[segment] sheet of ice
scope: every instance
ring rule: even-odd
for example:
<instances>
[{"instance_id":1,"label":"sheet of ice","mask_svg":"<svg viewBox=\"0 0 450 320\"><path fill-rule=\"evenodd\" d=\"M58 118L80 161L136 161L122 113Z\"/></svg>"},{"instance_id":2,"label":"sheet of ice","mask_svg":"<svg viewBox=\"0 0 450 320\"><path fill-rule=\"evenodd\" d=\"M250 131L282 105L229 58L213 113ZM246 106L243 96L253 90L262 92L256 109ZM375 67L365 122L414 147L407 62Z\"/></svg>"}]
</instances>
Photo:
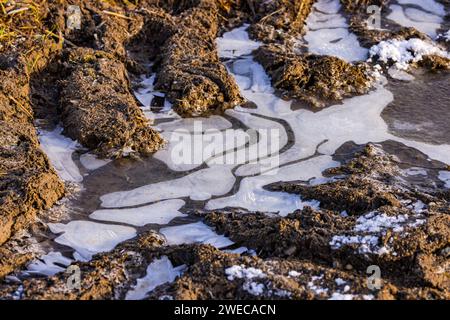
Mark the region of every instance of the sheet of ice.
<instances>
[{"instance_id":1,"label":"sheet of ice","mask_svg":"<svg viewBox=\"0 0 450 320\"><path fill-rule=\"evenodd\" d=\"M162 225L167 224L176 217L187 216L178 210L186 203L182 200L178 199L171 200L162 201L151 205L128 209L113 209L97 210L90 215L90 219L124 223L136 226L143 226L147 224L158 224Z\"/></svg>"},{"instance_id":2,"label":"sheet of ice","mask_svg":"<svg viewBox=\"0 0 450 320\"><path fill-rule=\"evenodd\" d=\"M241 129L228 129L224 131L220 131L217 129L209 129L205 132L201 131L190 133L186 130L179 129L173 132L163 132L162 135L169 143L162 149L155 153L154 157L164 162L171 170L178 171L187 171L198 167L208 160L212 158L245 145L247 141L247 134ZM219 159L214 160L218 164L223 164L228 163Z\"/></svg>"},{"instance_id":3,"label":"sheet of ice","mask_svg":"<svg viewBox=\"0 0 450 320\"><path fill-rule=\"evenodd\" d=\"M445 16L445 7L440 3L434 0L397 0L398 3L402 5L414 5L419 7L426 11L433 13L436 15L441 16Z\"/></svg>"},{"instance_id":4,"label":"sheet of ice","mask_svg":"<svg viewBox=\"0 0 450 320\"><path fill-rule=\"evenodd\" d=\"M144 299L147 295L157 287L163 284L172 282L179 276L180 276L185 268L185 265L177 266L179 267L174 268L171 262L166 255L162 257L153 261L147 268L146 274L144 277L137 280L137 284L126 294L126 300L140 300Z\"/></svg>"},{"instance_id":5,"label":"sheet of ice","mask_svg":"<svg viewBox=\"0 0 450 320\"><path fill-rule=\"evenodd\" d=\"M48 224L51 231L56 234L63 233L55 239L57 243L71 247L83 258L88 260L91 259L92 255L101 252L111 251L117 244L136 236L136 230L133 228L124 226L103 224L87 221L72 221L66 224L58 223L52 223Z\"/></svg>"},{"instance_id":6,"label":"sheet of ice","mask_svg":"<svg viewBox=\"0 0 450 320\"><path fill-rule=\"evenodd\" d=\"M246 31L249 25L244 23L244 25L229 32L224 33L222 37L217 38L216 42L217 44L219 56L225 58L232 58L251 54L253 50L255 50L262 44L260 43L249 39L248 32Z\"/></svg>"},{"instance_id":7,"label":"sheet of ice","mask_svg":"<svg viewBox=\"0 0 450 320\"><path fill-rule=\"evenodd\" d=\"M160 233L161 233L166 237L168 245L175 245L196 243L209 244L214 246L220 249L229 246L233 244L231 240L224 236L216 234L213 229L201 222L195 223L168 227L160 229Z\"/></svg>"},{"instance_id":8,"label":"sheet of ice","mask_svg":"<svg viewBox=\"0 0 450 320\"><path fill-rule=\"evenodd\" d=\"M313 10L308 17L306 21L307 25L307 31L304 38L308 43L308 50L312 53L322 55L330 55L338 57L349 62L360 61L367 59L368 50L360 46L359 42L356 35L349 32L346 20L339 12L341 8L340 0L319 0L313 5Z\"/></svg>"},{"instance_id":9,"label":"sheet of ice","mask_svg":"<svg viewBox=\"0 0 450 320\"><path fill-rule=\"evenodd\" d=\"M38 135L41 147L48 157L52 165L55 169L62 180L72 182L81 182L83 178L77 166L73 160L72 157L73 152L79 147L78 143L61 134L63 130L60 126L51 131L40 130Z\"/></svg>"},{"instance_id":10,"label":"sheet of ice","mask_svg":"<svg viewBox=\"0 0 450 320\"><path fill-rule=\"evenodd\" d=\"M331 167L337 166L339 163L332 160L331 156L321 156L283 167L277 170L276 174L269 173L253 177L246 177L241 181L238 192L228 197L219 198L208 201L205 208L209 210L218 209L228 207L240 207L251 211L272 212L279 212L280 215L284 216L307 205L317 208L320 202L314 201L302 201L298 195L281 192L273 192L265 190L263 187L268 184L280 181L308 180L315 177L322 177L322 171Z\"/></svg>"},{"instance_id":11,"label":"sheet of ice","mask_svg":"<svg viewBox=\"0 0 450 320\"><path fill-rule=\"evenodd\" d=\"M213 129L216 130L223 130L232 128L232 124L226 119L220 116L214 115L207 118L203 117L189 118L185 118L177 119L173 121L161 123L157 127L161 130L165 132L167 131L172 132L178 129L192 133L197 132L199 128L204 131ZM198 125L201 124L201 126Z\"/></svg>"},{"instance_id":12,"label":"sheet of ice","mask_svg":"<svg viewBox=\"0 0 450 320\"><path fill-rule=\"evenodd\" d=\"M200 170L180 178L161 182L140 187L132 190L116 192L104 195L100 197L103 207L108 208L132 206L168 199L180 198L185 197L189 197L193 200L206 200L214 196L219 196L225 194L230 191L234 184L235 178L231 172L232 166L215 166Z\"/></svg>"},{"instance_id":13,"label":"sheet of ice","mask_svg":"<svg viewBox=\"0 0 450 320\"><path fill-rule=\"evenodd\" d=\"M415 79L416 78L412 75L408 73L403 70L399 70L396 66L393 66L388 69L388 74L394 79L404 81L411 81Z\"/></svg>"},{"instance_id":14,"label":"sheet of ice","mask_svg":"<svg viewBox=\"0 0 450 320\"><path fill-rule=\"evenodd\" d=\"M445 182L445 186L446 188L450 188L450 171L440 171L439 174L438 178L442 181Z\"/></svg>"},{"instance_id":15,"label":"sheet of ice","mask_svg":"<svg viewBox=\"0 0 450 320\"><path fill-rule=\"evenodd\" d=\"M411 176L416 176L418 175L427 176L427 171L422 168L415 167L411 167L404 171L406 175Z\"/></svg>"},{"instance_id":16,"label":"sheet of ice","mask_svg":"<svg viewBox=\"0 0 450 320\"><path fill-rule=\"evenodd\" d=\"M100 159L95 155L90 153L86 153L80 156L80 161L83 166L87 169L91 171L97 170L98 169L106 165L112 161L109 159Z\"/></svg>"},{"instance_id":17,"label":"sheet of ice","mask_svg":"<svg viewBox=\"0 0 450 320\"><path fill-rule=\"evenodd\" d=\"M402 26L407 27L413 27L422 32L428 35L433 39L437 36L437 31L440 27L443 20L442 16L437 15L413 8L407 8L399 5L393 4L389 8L392 12L386 17L389 19L397 23Z\"/></svg>"},{"instance_id":18,"label":"sheet of ice","mask_svg":"<svg viewBox=\"0 0 450 320\"><path fill-rule=\"evenodd\" d=\"M52 251L36 260L30 263L27 267L27 272L30 273L42 274L44 275L51 276L55 274L60 272L64 272L69 265L74 261L64 256L59 252Z\"/></svg>"}]
</instances>

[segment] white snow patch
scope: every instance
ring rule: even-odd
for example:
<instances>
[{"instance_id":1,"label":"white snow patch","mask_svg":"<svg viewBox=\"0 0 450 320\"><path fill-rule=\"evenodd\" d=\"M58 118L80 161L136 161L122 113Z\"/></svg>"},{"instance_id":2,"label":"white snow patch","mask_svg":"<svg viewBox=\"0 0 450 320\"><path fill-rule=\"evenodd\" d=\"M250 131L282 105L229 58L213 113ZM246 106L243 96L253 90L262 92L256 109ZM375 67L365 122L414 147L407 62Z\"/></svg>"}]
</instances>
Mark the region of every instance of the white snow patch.
<instances>
[{"instance_id":1,"label":"white snow patch","mask_svg":"<svg viewBox=\"0 0 450 320\"><path fill-rule=\"evenodd\" d=\"M370 56L373 57L377 56L380 61L387 63L391 61L395 63L395 67L400 70L406 70L410 63L417 62L423 59L423 56L433 54L443 57L450 58L450 54L433 44L417 38L413 38L408 40L403 40L391 39L386 41L382 41L376 45L375 45L370 48Z\"/></svg>"},{"instance_id":2,"label":"white snow patch","mask_svg":"<svg viewBox=\"0 0 450 320\"><path fill-rule=\"evenodd\" d=\"M340 235L334 236L330 242L330 246L334 249L338 249L345 245L356 244L358 245L358 252L362 254L370 253L382 255L391 251L388 247L379 247L380 236L385 234L388 229L389 229L396 233L403 232L405 227L416 227L426 222L426 220L420 215L411 216L407 214L395 216L390 216L374 211L358 218L355 226L353 230L356 234L354 235ZM416 213L421 211L417 210Z\"/></svg>"},{"instance_id":3,"label":"white snow patch","mask_svg":"<svg viewBox=\"0 0 450 320\"><path fill-rule=\"evenodd\" d=\"M266 274L260 269L252 267L245 267L245 265L235 265L226 269L225 268L225 273L228 277L227 276L228 280L233 281L235 278L240 279L248 279L261 278L265 278Z\"/></svg>"},{"instance_id":4,"label":"white snow patch","mask_svg":"<svg viewBox=\"0 0 450 320\"><path fill-rule=\"evenodd\" d=\"M246 279L243 285L243 289L253 295L258 296L262 295L266 288L264 284L253 281L251 280L258 279L262 279L268 276L260 269L252 267L245 267L245 265L235 265L224 270L227 276L228 280L232 281L235 279Z\"/></svg>"}]
</instances>

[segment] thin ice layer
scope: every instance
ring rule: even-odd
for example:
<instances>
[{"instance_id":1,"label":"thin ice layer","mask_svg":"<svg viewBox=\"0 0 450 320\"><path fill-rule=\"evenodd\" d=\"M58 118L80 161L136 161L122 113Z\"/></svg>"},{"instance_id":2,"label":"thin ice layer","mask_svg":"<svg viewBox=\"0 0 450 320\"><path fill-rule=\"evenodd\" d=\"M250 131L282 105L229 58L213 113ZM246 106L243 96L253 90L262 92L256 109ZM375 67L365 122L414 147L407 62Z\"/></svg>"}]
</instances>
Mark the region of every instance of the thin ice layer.
<instances>
[{"instance_id":1,"label":"thin ice layer","mask_svg":"<svg viewBox=\"0 0 450 320\"><path fill-rule=\"evenodd\" d=\"M27 273L34 273L46 275L51 276L57 273L65 271L68 266L74 261L64 256L59 252L52 251L36 260L30 263L27 267Z\"/></svg>"},{"instance_id":2,"label":"thin ice layer","mask_svg":"<svg viewBox=\"0 0 450 320\"><path fill-rule=\"evenodd\" d=\"M225 194L233 187L236 178L232 175L230 166L215 166L200 170L178 179L170 180L144 186L128 191L115 192L101 196L102 206L108 208L131 206L154 202L159 200L189 197L193 200L206 200L213 196L217 196Z\"/></svg>"},{"instance_id":3,"label":"thin ice layer","mask_svg":"<svg viewBox=\"0 0 450 320\"><path fill-rule=\"evenodd\" d=\"M202 222L195 223L176 226L168 227L160 229L160 233L161 233L166 237L168 245L172 245L189 244L196 243L209 244L214 246L218 248L223 248L231 245L234 243L232 241L224 236L216 234L213 229L209 227Z\"/></svg>"},{"instance_id":4,"label":"thin ice layer","mask_svg":"<svg viewBox=\"0 0 450 320\"><path fill-rule=\"evenodd\" d=\"M274 192L266 190L263 187L268 184L280 181L288 181L301 180L306 181L310 179L323 177L322 173L325 169L339 165L339 163L332 160L330 156L320 156L301 162L280 168L276 171L253 177L248 177L243 179L240 184L238 192L229 197L213 199L208 202L205 208L209 210L218 209L228 207L240 207L251 211L272 212L277 212L283 216L307 205L318 208L319 201L302 201L298 195L290 194L282 192Z\"/></svg>"},{"instance_id":5,"label":"thin ice layer","mask_svg":"<svg viewBox=\"0 0 450 320\"><path fill-rule=\"evenodd\" d=\"M225 58L233 58L245 55L249 55L261 45L259 42L254 41L250 40L247 31L249 25L245 23L242 27L236 28L231 31L224 34L223 37L217 38L216 42L217 44L219 56Z\"/></svg>"},{"instance_id":6,"label":"thin ice layer","mask_svg":"<svg viewBox=\"0 0 450 320\"><path fill-rule=\"evenodd\" d=\"M339 0L319 0L313 5L313 10L306 20L308 30L303 38L308 42L308 50L312 53L322 55L329 55L338 57L348 62L362 61L367 59L368 50L360 46L357 36L349 31L349 27L345 18L339 12L341 8Z\"/></svg>"},{"instance_id":7,"label":"thin ice layer","mask_svg":"<svg viewBox=\"0 0 450 320\"><path fill-rule=\"evenodd\" d=\"M138 279L136 285L126 295L126 300L141 300L145 298L148 293L152 291L157 287L165 283L169 283L174 281L177 277L181 275L185 266L183 265L174 268L171 262L166 255L162 257L153 261L147 268L146 275L142 278Z\"/></svg>"},{"instance_id":8,"label":"thin ice layer","mask_svg":"<svg viewBox=\"0 0 450 320\"><path fill-rule=\"evenodd\" d=\"M136 229L129 227L96 223L88 221L72 221L67 224L57 223L52 223L48 224L51 231L56 234L63 233L55 239L57 243L71 247L78 253L78 257L88 260L90 260L94 254L101 252L106 252L111 250L119 243L134 237L136 236Z\"/></svg>"},{"instance_id":9,"label":"thin ice layer","mask_svg":"<svg viewBox=\"0 0 450 320\"><path fill-rule=\"evenodd\" d=\"M445 12L435 1L427 1L428 4L418 1L398 1L405 4L401 6L394 4L390 5L391 13L386 17L404 27L413 27L422 32L428 35L434 39L437 35L437 31L441 26ZM415 8L406 6L407 3L413 3L429 11L432 11L432 13Z\"/></svg>"},{"instance_id":10,"label":"thin ice layer","mask_svg":"<svg viewBox=\"0 0 450 320\"><path fill-rule=\"evenodd\" d=\"M72 155L76 150L78 146L78 143L61 134L63 130L60 126L51 131L40 130L38 135L42 149L47 155L52 165L55 169L62 180L72 182L81 182L83 178L77 166L73 160Z\"/></svg>"},{"instance_id":11,"label":"thin ice layer","mask_svg":"<svg viewBox=\"0 0 450 320\"><path fill-rule=\"evenodd\" d=\"M168 223L176 217L187 216L178 210L186 203L182 200L176 199L174 200L168 200L159 202L146 206L129 209L115 209L97 210L90 215L90 219L124 223L136 226L143 226L147 224L158 224L163 225Z\"/></svg>"},{"instance_id":12,"label":"thin ice layer","mask_svg":"<svg viewBox=\"0 0 450 320\"><path fill-rule=\"evenodd\" d=\"M98 169L106 165L112 161L109 159L100 159L95 155L90 153L86 153L80 156L80 161L83 166L88 170L93 171Z\"/></svg>"}]
</instances>

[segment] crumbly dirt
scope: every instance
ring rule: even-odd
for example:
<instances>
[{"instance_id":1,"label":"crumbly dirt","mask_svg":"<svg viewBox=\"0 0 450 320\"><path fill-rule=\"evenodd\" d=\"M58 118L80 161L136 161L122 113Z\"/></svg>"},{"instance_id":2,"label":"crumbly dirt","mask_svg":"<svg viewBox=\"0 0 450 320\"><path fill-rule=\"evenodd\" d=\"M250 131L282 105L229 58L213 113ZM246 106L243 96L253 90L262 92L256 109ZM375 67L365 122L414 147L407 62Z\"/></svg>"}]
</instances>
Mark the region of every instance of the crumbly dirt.
<instances>
[{"instance_id":1,"label":"crumbly dirt","mask_svg":"<svg viewBox=\"0 0 450 320\"><path fill-rule=\"evenodd\" d=\"M289 51L285 46L277 45L265 45L256 50L255 54L255 58L266 70L271 77L272 82L275 88L281 91L283 96L304 101L316 107L322 107L328 103L339 101L346 97L364 93L368 91L371 83L371 79L369 75L367 66L363 63L355 65L346 62L336 57L307 54L296 54Z\"/></svg>"}]
</instances>

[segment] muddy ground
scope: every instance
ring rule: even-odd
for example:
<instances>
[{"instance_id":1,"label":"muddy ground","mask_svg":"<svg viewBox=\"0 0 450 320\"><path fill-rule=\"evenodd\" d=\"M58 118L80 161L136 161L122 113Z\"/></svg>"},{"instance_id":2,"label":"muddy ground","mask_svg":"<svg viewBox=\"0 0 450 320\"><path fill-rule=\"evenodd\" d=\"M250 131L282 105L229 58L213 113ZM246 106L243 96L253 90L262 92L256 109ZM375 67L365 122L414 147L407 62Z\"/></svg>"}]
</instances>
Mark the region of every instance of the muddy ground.
<instances>
[{"instance_id":1,"label":"muddy ground","mask_svg":"<svg viewBox=\"0 0 450 320\"><path fill-rule=\"evenodd\" d=\"M350 64L338 58L294 52L294 38L304 32L304 23L315 1L286 0L264 1L249 0L115 1L9 1L4 4L0 22L5 31L0 40L0 298L57 299L122 299L126 292L145 271L145 266L156 257L167 255L175 265L187 264L187 271L173 283L159 287L149 298L167 297L193 299L232 298L329 298L334 294L352 294L355 298L430 299L450 299L449 271L450 213L448 203L450 196L441 186L431 184L418 187L404 178L402 161L383 148L371 145L354 147L338 169L330 170L327 175L338 178L323 185L312 186L304 182L268 185L271 190L282 190L321 201L321 211L306 208L284 217L269 217L263 213L221 212L192 212L203 217L207 223L239 244L255 251L258 256L239 256L202 245L166 247L163 239L152 233L144 234L119 246L111 252L97 255L91 262L79 263L84 276L81 291L71 292L65 287L66 275L60 274L50 278L31 278L19 285L9 278L37 254L25 239L39 218L68 192L40 148L35 127L36 121L50 128L61 125L65 134L101 157L117 158L131 153L144 157L161 148L166 143L145 117L132 93L135 81L140 75L156 72L156 89L166 94L176 112L185 117L203 116L222 112L245 102L235 82L218 57L215 38L231 28L248 22L250 35L265 44L254 54L272 78L273 84L281 96L301 100L315 107L323 107L347 97L365 93L370 89L372 78L368 63ZM343 1L352 29L366 48L388 38L428 37L413 28L395 27L389 31L368 30L364 24L365 14L363 9L368 3L381 5L389 1ZM382 238L383 248L363 247L359 243L341 244L339 239L368 236L354 230L359 218L368 211L387 217L409 216L401 233L386 229L369 236ZM231 278L224 271L234 265L260 269L265 274L257 282L261 295L248 294L251 283L244 279ZM365 268L373 264L381 266L385 283L381 290L373 291L367 288ZM420 67L432 70L449 69L448 59L431 56L425 58ZM68 5L79 5L82 18L80 28L71 26ZM414 213L413 205L419 201L424 204L423 211ZM445 170L440 163L434 163L435 169ZM351 289L335 281L341 278ZM10 14L22 6L29 9Z\"/></svg>"}]
</instances>

